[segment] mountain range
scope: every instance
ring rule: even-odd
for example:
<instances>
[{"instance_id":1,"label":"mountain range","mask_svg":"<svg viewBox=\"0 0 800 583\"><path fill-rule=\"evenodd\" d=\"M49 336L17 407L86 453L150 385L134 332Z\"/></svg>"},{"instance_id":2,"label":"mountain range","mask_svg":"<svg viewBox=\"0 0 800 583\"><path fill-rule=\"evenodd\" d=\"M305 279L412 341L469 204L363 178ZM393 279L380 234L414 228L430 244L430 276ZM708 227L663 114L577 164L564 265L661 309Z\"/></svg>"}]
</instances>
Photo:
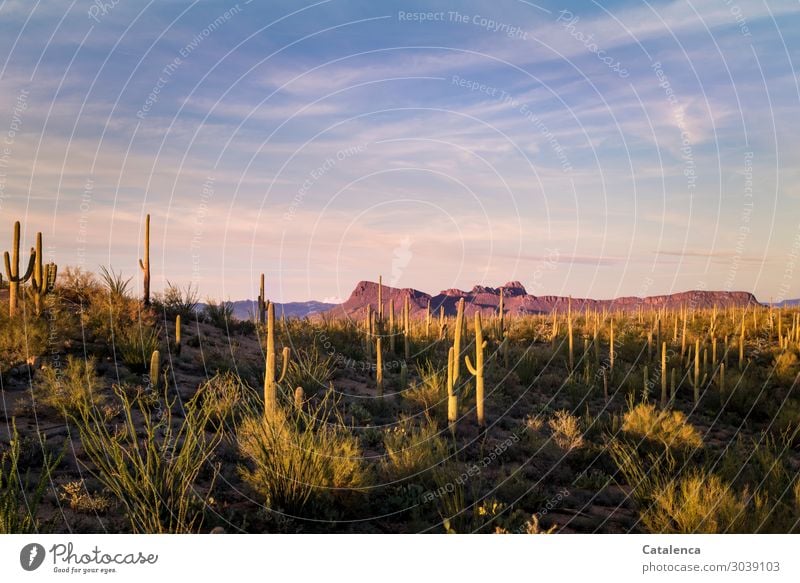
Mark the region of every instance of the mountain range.
<instances>
[{"instance_id":1,"label":"mountain range","mask_svg":"<svg viewBox=\"0 0 800 583\"><path fill-rule=\"evenodd\" d=\"M476 285L469 291L451 288L433 295L411 288L397 288L384 285L382 291L383 304L387 308L390 300L394 300L396 314L400 315L405 297L409 298L411 317L419 317L424 314L430 301L431 311L437 313L442 306L446 315L456 314L458 301L464 297L466 315L472 315L479 310L484 315L496 314L499 305L500 289L504 290L504 309L507 314L548 314L554 310L565 311L571 299L566 296L545 295L537 296L529 294L519 281L511 281L500 287L491 287ZM715 305L720 308L760 304L755 296L750 292L693 290L671 294L640 297L628 296L607 300L571 297L573 311L614 310L633 311L639 308L673 308L687 307L699 309L710 308ZM316 301L276 303L276 316L303 317L323 314L333 317L361 317L368 304L377 309L379 283L361 280L356 286L347 300L339 304ZM240 319L250 319L256 308L256 300L233 301L234 316ZM787 300L783 305L793 305L795 301Z\"/></svg>"},{"instance_id":2,"label":"mountain range","mask_svg":"<svg viewBox=\"0 0 800 583\"><path fill-rule=\"evenodd\" d=\"M471 290L447 289L433 295L411 288L396 288L384 285L382 291L382 297L385 307L393 298L396 314L400 314L405 297L409 298L411 316L418 316L425 312L430 301L431 311L438 313L441 306L447 316L455 314L459 300L464 297L466 314L471 315L478 311L485 315L496 314L499 305L501 288L504 296L504 309L507 314L547 314L555 310L562 311L567 309L570 297L552 295L536 296L529 294L519 281L511 281L498 288L476 285ZM584 298L571 298L572 310L616 310L631 311L640 308L679 308L684 306L698 309L716 307L743 306L759 303L753 294L748 292L692 290L673 294L642 297L622 297L610 300L599 300ZM324 314L336 317L362 316L368 304L376 310L378 301L378 284L370 281L360 281L347 300L326 310Z\"/></svg>"}]
</instances>

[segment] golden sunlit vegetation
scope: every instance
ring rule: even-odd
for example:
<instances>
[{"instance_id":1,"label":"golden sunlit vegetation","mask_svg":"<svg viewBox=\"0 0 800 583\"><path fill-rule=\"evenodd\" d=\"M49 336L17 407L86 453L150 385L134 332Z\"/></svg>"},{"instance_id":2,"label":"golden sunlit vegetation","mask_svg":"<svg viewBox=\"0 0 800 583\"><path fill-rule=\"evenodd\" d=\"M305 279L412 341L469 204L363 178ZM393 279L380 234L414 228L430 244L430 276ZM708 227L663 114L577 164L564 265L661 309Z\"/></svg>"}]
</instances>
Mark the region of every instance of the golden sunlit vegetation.
<instances>
[{"instance_id":1,"label":"golden sunlit vegetation","mask_svg":"<svg viewBox=\"0 0 800 583\"><path fill-rule=\"evenodd\" d=\"M357 319L324 315L304 319L280 317L262 291L251 319L237 320L229 303L199 302L196 288L171 285L151 295L147 247L141 266L145 286L140 297L126 277L108 267L98 275L43 263L39 244L26 271L13 265L0 290L0 366L3 422L0 432L0 532L207 532L216 527L231 532L487 532L510 533L601 532L797 532L800 528L800 388L800 310L753 304L698 309L686 304L676 309L586 310L575 304L547 314L496 313L467 318L463 298L452 314L438 314L435 307L412 317L408 305L369 305ZM20 242L17 228L12 256L18 261Z\"/></svg>"}]
</instances>

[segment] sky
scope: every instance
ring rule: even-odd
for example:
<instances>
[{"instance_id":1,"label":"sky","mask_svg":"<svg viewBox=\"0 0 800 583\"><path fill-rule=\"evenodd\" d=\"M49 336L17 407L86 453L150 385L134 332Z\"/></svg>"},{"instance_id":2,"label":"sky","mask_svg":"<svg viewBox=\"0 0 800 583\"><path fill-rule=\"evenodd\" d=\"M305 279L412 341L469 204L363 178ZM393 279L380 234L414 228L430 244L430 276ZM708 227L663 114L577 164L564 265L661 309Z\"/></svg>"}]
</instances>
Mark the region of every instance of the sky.
<instances>
[{"instance_id":1,"label":"sky","mask_svg":"<svg viewBox=\"0 0 800 583\"><path fill-rule=\"evenodd\" d=\"M198 286L201 296L235 300L256 297L259 273L266 273L268 298L278 301L346 299L357 282L382 277L385 284L429 291L520 281L532 294L603 298L651 295L696 289L752 291L762 301L800 297L800 87L794 67L800 60L800 4L794 0L688 0L598 2L321 0L317 1L116 0L66 1L0 0L0 225L0 251L10 248L12 221L21 220L25 247L43 232L46 259L94 271L108 264L139 286L144 217L150 213L152 281L156 292L168 283Z\"/></svg>"}]
</instances>

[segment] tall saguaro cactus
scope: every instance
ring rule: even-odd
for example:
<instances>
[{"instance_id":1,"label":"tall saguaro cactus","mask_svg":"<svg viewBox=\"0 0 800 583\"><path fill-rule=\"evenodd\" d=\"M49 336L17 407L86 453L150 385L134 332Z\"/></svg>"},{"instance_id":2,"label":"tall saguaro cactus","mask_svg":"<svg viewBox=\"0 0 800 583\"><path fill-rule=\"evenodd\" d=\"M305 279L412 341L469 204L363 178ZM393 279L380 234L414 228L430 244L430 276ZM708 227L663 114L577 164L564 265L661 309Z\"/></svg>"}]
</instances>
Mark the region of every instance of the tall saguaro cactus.
<instances>
[{"instance_id":1,"label":"tall saguaro cactus","mask_svg":"<svg viewBox=\"0 0 800 583\"><path fill-rule=\"evenodd\" d=\"M19 290L19 285L28 281L32 275L36 259L36 250L31 248L29 263L24 275L20 276L19 271L20 228L20 222L16 221L14 225L12 252L10 256L8 250L4 254L6 277L9 283L9 316L13 318L16 312Z\"/></svg>"},{"instance_id":2,"label":"tall saguaro cactus","mask_svg":"<svg viewBox=\"0 0 800 583\"><path fill-rule=\"evenodd\" d=\"M664 408L667 406L668 398L668 387L667 364L667 343L662 341L661 352L661 407Z\"/></svg>"},{"instance_id":3,"label":"tall saguaro cactus","mask_svg":"<svg viewBox=\"0 0 800 583\"><path fill-rule=\"evenodd\" d=\"M273 414L277 407L277 384L282 383L285 378L287 372L290 355L290 351L289 347L284 347L283 352L282 372L279 378L276 378L276 359L274 333L275 323L274 303L270 303L267 310L267 336L266 365L264 385L265 414Z\"/></svg>"},{"instance_id":4,"label":"tall saguaro cactus","mask_svg":"<svg viewBox=\"0 0 800 583\"><path fill-rule=\"evenodd\" d=\"M498 308L499 312L498 317L499 315L498 322L499 328L498 333L498 337L501 338L503 337L505 329L505 321L504 298L504 288L500 288L499 306Z\"/></svg>"},{"instance_id":5,"label":"tall saguaro cactus","mask_svg":"<svg viewBox=\"0 0 800 583\"><path fill-rule=\"evenodd\" d=\"M467 355L465 361L470 373L475 377L476 383L476 406L478 423L480 427L485 427L484 397L484 353L487 343L483 338L480 311L475 311L475 362L474 366Z\"/></svg>"},{"instance_id":6,"label":"tall saguaro cactus","mask_svg":"<svg viewBox=\"0 0 800 583\"><path fill-rule=\"evenodd\" d=\"M258 313L259 323L263 325L266 323L266 319L267 301L265 297L265 277L264 273L260 273L260 284L257 309L258 309Z\"/></svg>"},{"instance_id":7,"label":"tall saguaro cactus","mask_svg":"<svg viewBox=\"0 0 800 583\"><path fill-rule=\"evenodd\" d=\"M454 386L453 371L454 373L454 349L451 345L448 354L447 384L448 404L448 422L451 432L455 433L458 413L458 397L455 391Z\"/></svg>"},{"instance_id":8,"label":"tall saguaro cactus","mask_svg":"<svg viewBox=\"0 0 800 583\"><path fill-rule=\"evenodd\" d=\"M381 336L376 337L376 385L377 395L379 398L383 398L384 386L383 371L382 348Z\"/></svg>"},{"instance_id":9,"label":"tall saguaro cactus","mask_svg":"<svg viewBox=\"0 0 800 583\"><path fill-rule=\"evenodd\" d=\"M455 351L455 357L453 373L453 379L454 385L457 381L460 373L461 345L461 340L464 317L464 298L460 298L458 303L456 321L454 329L454 340L453 347Z\"/></svg>"},{"instance_id":10,"label":"tall saguaro cactus","mask_svg":"<svg viewBox=\"0 0 800 583\"><path fill-rule=\"evenodd\" d=\"M31 288L30 293L34 300L35 311L37 315L41 315L44 298L54 289L57 275L57 266L53 262L43 265L42 233L38 232L36 238L36 256L31 281Z\"/></svg>"},{"instance_id":11,"label":"tall saguaro cactus","mask_svg":"<svg viewBox=\"0 0 800 583\"><path fill-rule=\"evenodd\" d=\"M571 295L568 302L568 313L567 317L568 333L568 347L569 353L568 357L569 367L569 374L571 378L574 373L574 354L573 325L571 307Z\"/></svg>"},{"instance_id":12,"label":"tall saguaro cactus","mask_svg":"<svg viewBox=\"0 0 800 583\"><path fill-rule=\"evenodd\" d=\"M146 216L145 228L144 251L144 259L139 259L139 265L143 275L143 302L145 306L150 306L150 240L150 216L148 213Z\"/></svg>"}]
</instances>

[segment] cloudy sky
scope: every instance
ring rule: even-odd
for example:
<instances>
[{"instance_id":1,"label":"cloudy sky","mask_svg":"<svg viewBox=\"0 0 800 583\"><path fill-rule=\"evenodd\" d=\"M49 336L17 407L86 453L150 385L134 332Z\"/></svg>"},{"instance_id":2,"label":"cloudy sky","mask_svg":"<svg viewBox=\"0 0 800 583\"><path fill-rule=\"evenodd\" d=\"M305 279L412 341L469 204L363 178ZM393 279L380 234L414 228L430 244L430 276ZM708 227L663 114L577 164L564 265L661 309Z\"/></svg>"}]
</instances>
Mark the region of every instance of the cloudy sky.
<instances>
[{"instance_id":1,"label":"cloudy sky","mask_svg":"<svg viewBox=\"0 0 800 583\"><path fill-rule=\"evenodd\" d=\"M94 270L103 263L137 279L144 215L152 214L153 285L196 283L205 297L254 298L259 272L267 273L268 295L278 301L347 297L358 280L369 279L427 291L519 280L533 293L605 298L699 289L748 290L763 300L800 297L800 87L794 68L800 61L800 5L795 0L540 2L517 0L428 2L347 0L246 2L159 0L54 1L6 0L0 4L0 249L9 248L11 222L21 219L27 246L41 230L50 259Z\"/></svg>"}]
</instances>

